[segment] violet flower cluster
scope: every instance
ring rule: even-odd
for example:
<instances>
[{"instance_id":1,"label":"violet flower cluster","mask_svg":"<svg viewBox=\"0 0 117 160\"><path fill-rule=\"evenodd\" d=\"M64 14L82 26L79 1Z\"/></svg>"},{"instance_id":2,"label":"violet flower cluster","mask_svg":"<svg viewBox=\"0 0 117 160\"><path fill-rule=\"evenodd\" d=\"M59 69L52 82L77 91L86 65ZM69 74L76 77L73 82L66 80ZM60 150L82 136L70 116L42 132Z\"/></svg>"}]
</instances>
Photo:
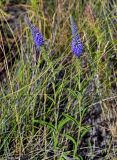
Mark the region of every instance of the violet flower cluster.
<instances>
[{"instance_id":1,"label":"violet flower cluster","mask_svg":"<svg viewBox=\"0 0 117 160\"><path fill-rule=\"evenodd\" d=\"M71 15L70 18L71 25L72 35L72 52L79 58L81 55L83 51L83 45L81 41L80 37L78 33L78 29L76 24L73 19Z\"/></svg>"},{"instance_id":2,"label":"violet flower cluster","mask_svg":"<svg viewBox=\"0 0 117 160\"><path fill-rule=\"evenodd\" d=\"M33 39L35 44L38 49L40 49L41 46L44 45L44 40L43 36L39 30L39 29L34 26L27 17L25 17L25 21L28 25L32 33Z\"/></svg>"}]
</instances>

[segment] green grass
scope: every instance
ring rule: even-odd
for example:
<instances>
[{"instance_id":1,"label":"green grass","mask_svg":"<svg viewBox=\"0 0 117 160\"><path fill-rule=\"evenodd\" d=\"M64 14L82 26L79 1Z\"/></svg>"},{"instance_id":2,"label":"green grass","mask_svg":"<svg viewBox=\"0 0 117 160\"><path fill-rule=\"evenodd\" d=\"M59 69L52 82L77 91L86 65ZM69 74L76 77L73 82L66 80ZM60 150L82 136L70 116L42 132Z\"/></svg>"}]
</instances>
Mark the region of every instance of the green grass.
<instances>
[{"instance_id":1,"label":"green grass","mask_svg":"<svg viewBox=\"0 0 117 160\"><path fill-rule=\"evenodd\" d=\"M85 159L84 155L81 154L80 148L84 137L88 134L92 127L92 126L85 124L85 118L90 108L93 110L96 106L96 104L100 104L102 108L102 115L107 121L109 126L111 126L110 119L108 118L110 113L110 100L117 102L116 95L113 85L116 85L116 81L115 77L116 73L115 66L115 61L117 49L117 42L115 37L114 37L117 32L115 25L116 18L115 13L117 7L114 1L111 9L106 1L88 1L95 13L95 17L88 12L87 11L87 16L84 16L84 9L86 2L83 4L78 0L66 2L62 0L60 4L50 2L54 1L41 1L37 4L37 0L32 0L28 7L28 14L35 25L39 27L47 40L49 45L49 50L47 51L43 48L41 48L41 53L37 63L34 62L34 57L36 52L31 35L28 28L19 14L18 22L20 23L19 36L21 36L19 44L16 40L16 34L12 29L8 23L6 24L14 40L15 40L16 50L18 57L12 67L8 68L8 58L12 52L12 49L6 54L3 48L6 68L6 80L0 84L0 154L1 158L16 157L21 157L26 156L25 159L51 159L66 160L70 157L77 159ZM72 55L70 46L71 40L71 34L69 17L72 12L79 29L79 33L81 33L84 46L84 52L80 59ZM110 148L104 148L107 152L105 159L114 157L114 152L117 153L117 147L113 148L114 151L112 153L112 147L110 142ZM91 160L97 154L92 150L94 149L90 141L88 145L89 156L85 155ZM1 19L6 19L4 12L1 10ZM112 144L114 139L112 134ZM45 12L43 9L45 5ZM54 54L51 54L53 50Z\"/></svg>"}]
</instances>

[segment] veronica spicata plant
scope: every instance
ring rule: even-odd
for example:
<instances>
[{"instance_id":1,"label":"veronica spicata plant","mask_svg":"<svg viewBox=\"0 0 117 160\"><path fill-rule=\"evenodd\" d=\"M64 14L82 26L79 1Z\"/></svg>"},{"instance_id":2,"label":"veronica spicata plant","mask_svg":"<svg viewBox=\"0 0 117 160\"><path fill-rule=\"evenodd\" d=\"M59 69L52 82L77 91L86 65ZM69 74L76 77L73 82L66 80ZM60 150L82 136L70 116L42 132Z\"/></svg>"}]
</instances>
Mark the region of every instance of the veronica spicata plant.
<instances>
[{"instance_id":1,"label":"veronica spicata plant","mask_svg":"<svg viewBox=\"0 0 117 160\"><path fill-rule=\"evenodd\" d=\"M28 18L29 17L25 17L25 21L29 27L32 33L33 39L35 44L38 49L40 49L41 46L44 45L44 40L43 36L38 28L35 27Z\"/></svg>"},{"instance_id":2,"label":"veronica spicata plant","mask_svg":"<svg viewBox=\"0 0 117 160\"><path fill-rule=\"evenodd\" d=\"M83 51L83 45L81 41L80 37L78 33L78 29L76 23L74 21L72 16L70 16L71 27L72 33L72 52L78 57L80 57Z\"/></svg>"}]
</instances>

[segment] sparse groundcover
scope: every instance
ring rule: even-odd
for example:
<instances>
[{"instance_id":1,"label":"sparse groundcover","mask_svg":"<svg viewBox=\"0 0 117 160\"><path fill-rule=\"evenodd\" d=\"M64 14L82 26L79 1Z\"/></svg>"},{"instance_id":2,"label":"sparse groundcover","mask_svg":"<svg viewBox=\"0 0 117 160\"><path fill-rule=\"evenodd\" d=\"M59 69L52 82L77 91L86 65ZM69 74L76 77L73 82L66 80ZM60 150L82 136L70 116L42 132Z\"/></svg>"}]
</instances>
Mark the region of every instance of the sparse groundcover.
<instances>
[{"instance_id":1,"label":"sparse groundcover","mask_svg":"<svg viewBox=\"0 0 117 160\"><path fill-rule=\"evenodd\" d=\"M45 1L38 0L22 1L4 1L0 3L1 6L0 11L0 159L19 159L23 160L27 159L42 160L48 159L53 160L112 160L117 159L117 87L116 79L117 53L117 31L116 27L117 21L117 13L116 11L117 5L114 0L104 1L96 0L85 1L75 0L55 0Z\"/></svg>"}]
</instances>

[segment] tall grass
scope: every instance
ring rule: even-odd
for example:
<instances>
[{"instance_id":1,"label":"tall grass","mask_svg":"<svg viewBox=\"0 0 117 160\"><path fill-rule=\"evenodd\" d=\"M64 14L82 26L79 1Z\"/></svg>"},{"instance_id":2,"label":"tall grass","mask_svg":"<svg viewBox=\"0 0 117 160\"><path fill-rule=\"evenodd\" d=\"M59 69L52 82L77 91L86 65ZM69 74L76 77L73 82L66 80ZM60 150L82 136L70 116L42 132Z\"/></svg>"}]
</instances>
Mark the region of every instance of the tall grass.
<instances>
[{"instance_id":1,"label":"tall grass","mask_svg":"<svg viewBox=\"0 0 117 160\"><path fill-rule=\"evenodd\" d=\"M117 7L113 0L108 5L108 1L97 1L89 0L89 6L85 7L87 2L83 3L77 0L69 1L62 0L60 1L43 1L31 0L30 4L24 6L27 7L27 13L34 24L40 28L47 41L48 49L42 47L40 53L35 49L31 34L26 24L22 20L22 14L18 19L20 26L19 30L20 39L16 46L16 53L19 55L14 64L11 68L7 65L9 53L5 53L3 45L1 47L5 57L6 77L1 83L0 90L0 154L2 158L16 158L18 157L28 159L59 159L61 160L70 158L77 159L93 159L96 154L93 150L92 143L88 141L87 145L89 154L86 155L80 150L85 137L93 127L84 122L90 108L92 111L99 104L102 108L102 117L108 121L108 128L112 129L112 125L109 118L110 112L110 102L114 100L116 104L116 93L114 87L116 85L115 74L115 67L116 47L117 45L115 37L116 27L115 28L116 18L115 12ZM82 37L84 48L83 54L79 59L71 53L71 32L69 18L72 13L78 25L79 32ZM112 154L111 143L109 148L104 148L107 152L106 158L112 158L117 150L116 145ZM8 23L6 24L15 40L16 35ZM39 58L37 62L35 62L35 55L39 53ZM1 11L1 18L6 19L2 9ZM114 137L112 133L112 142L117 133L115 132Z\"/></svg>"}]
</instances>

